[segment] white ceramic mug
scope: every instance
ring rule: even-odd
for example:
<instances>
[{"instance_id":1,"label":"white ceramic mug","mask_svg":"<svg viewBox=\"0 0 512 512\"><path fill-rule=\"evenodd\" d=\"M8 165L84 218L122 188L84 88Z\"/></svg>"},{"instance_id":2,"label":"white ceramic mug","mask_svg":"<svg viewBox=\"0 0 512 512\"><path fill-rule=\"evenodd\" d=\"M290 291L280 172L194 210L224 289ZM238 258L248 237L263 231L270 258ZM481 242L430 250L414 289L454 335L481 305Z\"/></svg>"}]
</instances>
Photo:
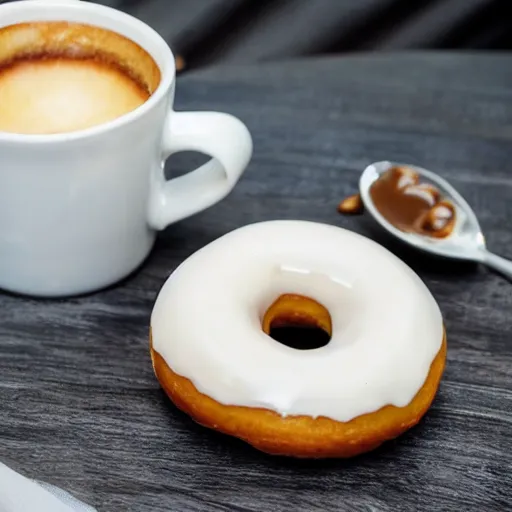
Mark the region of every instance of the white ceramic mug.
<instances>
[{"instance_id":1,"label":"white ceramic mug","mask_svg":"<svg viewBox=\"0 0 512 512\"><path fill-rule=\"evenodd\" d=\"M161 84L150 98L139 108L113 121L77 132L47 135L21 135L0 132L0 287L6 290L36 296L67 296L91 292L116 282L129 274L141 264L151 250L158 230L217 203L232 190L249 162L252 152L252 140L244 124L231 115L214 112L174 112L175 72L174 58L168 45L151 27L124 13L101 5L75 0L25 0L0 5L0 26L33 21L61 20L91 24L117 32L137 43L151 55L161 71ZM185 175L166 182L163 171L164 161L172 154L184 150L200 151L213 157L208 163Z\"/></svg>"}]
</instances>

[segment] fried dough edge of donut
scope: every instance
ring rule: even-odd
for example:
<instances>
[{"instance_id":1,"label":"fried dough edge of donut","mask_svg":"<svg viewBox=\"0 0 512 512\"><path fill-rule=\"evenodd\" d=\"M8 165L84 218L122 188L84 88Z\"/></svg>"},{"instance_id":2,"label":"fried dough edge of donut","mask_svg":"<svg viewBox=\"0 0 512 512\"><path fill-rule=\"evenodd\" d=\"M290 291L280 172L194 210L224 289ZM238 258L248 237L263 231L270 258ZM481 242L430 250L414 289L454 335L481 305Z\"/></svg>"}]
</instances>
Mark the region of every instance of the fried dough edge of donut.
<instances>
[{"instance_id":1,"label":"fried dough edge of donut","mask_svg":"<svg viewBox=\"0 0 512 512\"><path fill-rule=\"evenodd\" d=\"M175 373L152 347L152 339L150 330L150 353L155 374L164 391L175 406L187 414L200 425L243 440L257 449L268 454L301 458L350 458L374 450L382 444L399 436L417 424L429 409L436 395L445 368L447 347L446 336L444 332L441 348L432 362L428 375L423 385L410 403L404 407L386 406L374 412L359 416L347 422L341 422L324 417L294 416L282 417L273 411L259 408L225 405L198 391L190 380Z\"/></svg>"}]
</instances>

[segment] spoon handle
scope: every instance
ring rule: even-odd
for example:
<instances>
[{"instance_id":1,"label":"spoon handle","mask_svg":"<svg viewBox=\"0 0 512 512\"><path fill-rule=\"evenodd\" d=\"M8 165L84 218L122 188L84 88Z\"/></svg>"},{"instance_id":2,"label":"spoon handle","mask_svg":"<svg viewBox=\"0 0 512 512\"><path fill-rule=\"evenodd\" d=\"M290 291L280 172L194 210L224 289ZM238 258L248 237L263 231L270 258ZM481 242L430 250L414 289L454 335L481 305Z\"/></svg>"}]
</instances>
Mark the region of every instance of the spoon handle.
<instances>
[{"instance_id":1,"label":"spoon handle","mask_svg":"<svg viewBox=\"0 0 512 512\"><path fill-rule=\"evenodd\" d=\"M495 270L499 272L510 279L512 279L512 261L492 253L486 250L483 255L482 263Z\"/></svg>"}]
</instances>

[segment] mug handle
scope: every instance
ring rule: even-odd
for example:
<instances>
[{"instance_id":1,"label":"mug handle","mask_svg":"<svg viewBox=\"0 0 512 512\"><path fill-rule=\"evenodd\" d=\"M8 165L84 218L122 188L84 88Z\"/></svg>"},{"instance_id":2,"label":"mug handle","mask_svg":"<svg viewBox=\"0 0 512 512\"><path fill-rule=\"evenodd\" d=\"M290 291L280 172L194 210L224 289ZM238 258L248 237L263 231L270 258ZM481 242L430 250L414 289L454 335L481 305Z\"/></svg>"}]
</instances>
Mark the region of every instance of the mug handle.
<instances>
[{"instance_id":1,"label":"mug handle","mask_svg":"<svg viewBox=\"0 0 512 512\"><path fill-rule=\"evenodd\" d=\"M166 181L163 172L157 179L155 191L150 202L149 223L153 229L162 230L169 225L201 211L217 203L230 193L238 181L248 164L252 155L253 145L251 136L246 126L237 118L228 114L216 112L179 112L171 111L164 129L163 140L163 161L179 151L198 151L212 156L211 160L198 168L184 175Z\"/></svg>"}]
</instances>

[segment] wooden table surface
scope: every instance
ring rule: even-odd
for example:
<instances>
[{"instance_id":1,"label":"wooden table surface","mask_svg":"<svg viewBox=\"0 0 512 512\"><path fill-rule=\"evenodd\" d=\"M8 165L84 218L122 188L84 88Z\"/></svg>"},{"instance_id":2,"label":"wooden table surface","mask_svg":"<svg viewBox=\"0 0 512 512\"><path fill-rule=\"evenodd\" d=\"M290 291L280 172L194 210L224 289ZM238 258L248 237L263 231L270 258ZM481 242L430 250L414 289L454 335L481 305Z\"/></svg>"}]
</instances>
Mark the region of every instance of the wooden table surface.
<instances>
[{"instance_id":1,"label":"wooden table surface","mask_svg":"<svg viewBox=\"0 0 512 512\"><path fill-rule=\"evenodd\" d=\"M484 511L512 509L512 283L480 267L429 259L392 242L364 218L341 218L335 210L339 199L355 190L360 172L369 162L384 159L409 162L437 170L462 192L479 216L491 250L512 258L512 168L512 58L503 55L410 54L296 61L243 68L213 68L184 76L177 85L177 109L220 109L242 117L252 131L256 150L249 168L234 192L218 206L168 229L143 267L119 286L86 297L48 302L0 294L0 460L25 474L65 488L102 512L225 511ZM426 282L439 303L445 318L449 343L447 369L436 402L418 427L370 454L348 461L297 461L266 456L239 442L201 428L175 409L165 397L153 375L148 350L148 320L156 295L164 280L183 259L218 236L247 223L276 218L310 219L346 227L381 242L412 266ZM186 153L172 159L170 166L176 173L189 169L203 158Z\"/></svg>"}]
</instances>

